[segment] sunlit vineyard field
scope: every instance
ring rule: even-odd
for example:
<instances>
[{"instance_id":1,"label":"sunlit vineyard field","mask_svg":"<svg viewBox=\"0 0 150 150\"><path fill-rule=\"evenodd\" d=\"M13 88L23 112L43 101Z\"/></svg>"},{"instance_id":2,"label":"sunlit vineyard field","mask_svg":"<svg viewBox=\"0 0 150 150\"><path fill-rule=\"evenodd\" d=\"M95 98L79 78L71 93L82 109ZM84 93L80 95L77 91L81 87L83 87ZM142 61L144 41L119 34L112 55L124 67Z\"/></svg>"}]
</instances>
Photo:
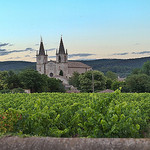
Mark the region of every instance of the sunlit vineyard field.
<instances>
[{"instance_id":1,"label":"sunlit vineyard field","mask_svg":"<svg viewBox=\"0 0 150 150\"><path fill-rule=\"evenodd\" d=\"M90 137L94 138L107 137L149 137L150 121L150 94L146 93L142 94L133 93L129 94L120 93L119 90L112 93L50 93L18 94L0 94L0 135L14 134L17 135L41 136L60 137Z\"/></svg>"}]
</instances>

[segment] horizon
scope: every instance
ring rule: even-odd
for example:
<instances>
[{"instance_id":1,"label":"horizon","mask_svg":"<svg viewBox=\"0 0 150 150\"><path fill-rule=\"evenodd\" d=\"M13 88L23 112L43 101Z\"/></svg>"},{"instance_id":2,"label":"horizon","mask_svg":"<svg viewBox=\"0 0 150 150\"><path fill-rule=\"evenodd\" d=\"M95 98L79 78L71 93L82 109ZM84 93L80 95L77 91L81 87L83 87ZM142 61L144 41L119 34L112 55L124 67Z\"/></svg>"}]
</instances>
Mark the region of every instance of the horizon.
<instances>
[{"instance_id":1,"label":"horizon","mask_svg":"<svg viewBox=\"0 0 150 150\"><path fill-rule=\"evenodd\" d=\"M11 1L7 0L0 2L2 7L0 11L1 24L0 25L1 30L0 32L1 36L0 41L0 61L26 61L35 62L36 52L39 48L40 40L40 36L42 36L45 50L48 50L49 60L55 60L55 56L56 50L59 46L60 39L62 34L65 49L68 49L69 59L73 60L92 59L132 59L150 56L150 27L150 1L144 0L143 1L139 0L114 1L110 0L102 1L96 0L92 1L88 0L84 1L74 0L71 1L67 0L62 1L58 0L54 1L44 0L45 1L33 0L20 1L16 0Z\"/></svg>"},{"instance_id":2,"label":"horizon","mask_svg":"<svg viewBox=\"0 0 150 150\"><path fill-rule=\"evenodd\" d=\"M122 60L126 60L139 59L150 58L150 55L149 57L145 57L131 58L107 58L93 59L76 59L78 60L74 59L76 60L70 60L70 59L67 61L89 61L102 60L110 60L108 59L115 60L113 59ZM0 61L0 63L3 62L27 62L36 63L36 61L32 61L20 60L7 60L5 61ZM49 59L49 61L50 61L50 60Z\"/></svg>"}]
</instances>

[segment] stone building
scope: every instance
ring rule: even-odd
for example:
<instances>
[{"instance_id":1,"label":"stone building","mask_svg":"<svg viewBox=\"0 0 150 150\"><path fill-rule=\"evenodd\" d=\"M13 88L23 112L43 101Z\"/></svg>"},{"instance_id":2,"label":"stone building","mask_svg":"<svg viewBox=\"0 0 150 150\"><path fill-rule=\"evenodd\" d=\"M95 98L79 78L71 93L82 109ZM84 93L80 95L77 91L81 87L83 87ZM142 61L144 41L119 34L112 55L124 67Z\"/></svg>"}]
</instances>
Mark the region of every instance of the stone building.
<instances>
[{"instance_id":1,"label":"stone building","mask_svg":"<svg viewBox=\"0 0 150 150\"><path fill-rule=\"evenodd\" d=\"M42 39L41 40L39 51L36 56L36 68L39 73L44 74L45 74L50 77L57 78L63 81L63 83L68 84L68 80L70 76L71 77L74 72L83 73L92 69L91 67L83 63L74 61L68 61L68 54L67 50L65 50L63 42L62 37L61 38L58 52L56 49L56 61L51 61L53 60L48 61L48 57L47 53L45 53L44 47Z\"/></svg>"}]
</instances>

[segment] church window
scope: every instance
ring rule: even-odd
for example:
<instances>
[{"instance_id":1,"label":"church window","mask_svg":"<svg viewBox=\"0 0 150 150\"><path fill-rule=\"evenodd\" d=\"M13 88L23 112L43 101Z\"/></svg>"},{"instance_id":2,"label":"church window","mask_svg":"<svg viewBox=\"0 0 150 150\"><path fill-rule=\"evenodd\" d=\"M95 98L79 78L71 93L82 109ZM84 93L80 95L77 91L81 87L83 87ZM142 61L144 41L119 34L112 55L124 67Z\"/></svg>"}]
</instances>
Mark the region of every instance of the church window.
<instances>
[{"instance_id":1,"label":"church window","mask_svg":"<svg viewBox=\"0 0 150 150\"><path fill-rule=\"evenodd\" d=\"M59 64L61 61L61 57L59 55Z\"/></svg>"},{"instance_id":2,"label":"church window","mask_svg":"<svg viewBox=\"0 0 150 150\"><path fill-rule=\"evenodd\" d=\"M50 77L53 77L53 73L50 73Z\"/></svg>"},{"instance_id":3,"label":"church window","mask_svg":"<svg viewBox=\"0 0 150 150\"><path fill-rule=\"evenodd\" d=\"M62 76L63 76L63 71L61 69L59 75Z\"/></svg>"}]
</instances>

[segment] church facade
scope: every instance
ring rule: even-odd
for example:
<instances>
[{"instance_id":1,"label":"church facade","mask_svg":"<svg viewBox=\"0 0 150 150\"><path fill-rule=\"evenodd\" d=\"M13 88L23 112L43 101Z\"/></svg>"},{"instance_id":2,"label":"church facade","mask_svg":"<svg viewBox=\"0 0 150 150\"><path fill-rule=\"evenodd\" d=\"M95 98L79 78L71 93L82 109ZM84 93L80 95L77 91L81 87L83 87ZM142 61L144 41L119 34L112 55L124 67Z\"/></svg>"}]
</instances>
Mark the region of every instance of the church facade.
<instances>
[{"instance_id":1,"label":"church facade","mask_svg":"<svg viewBox=\"0 0 150 150\"><path fill-rule=\"evenodd\" d=\"M49 77L56 78L62 80L64 84L68 84L68 80L70 76L71 77L74 72L83 73L92 69L91 67L83 63L74 61L68 61L68 54L67 50L65 50L63 42L62 37L61 38L58 52L56 49L56 61L51 61L53 60L48 61L48 57L47 53L45 53L44 45L42 40L41 38L40 46L39 50L36 56L36 68L38 72L42 74L46 74Z\"/></svg>"}]
</instances>

